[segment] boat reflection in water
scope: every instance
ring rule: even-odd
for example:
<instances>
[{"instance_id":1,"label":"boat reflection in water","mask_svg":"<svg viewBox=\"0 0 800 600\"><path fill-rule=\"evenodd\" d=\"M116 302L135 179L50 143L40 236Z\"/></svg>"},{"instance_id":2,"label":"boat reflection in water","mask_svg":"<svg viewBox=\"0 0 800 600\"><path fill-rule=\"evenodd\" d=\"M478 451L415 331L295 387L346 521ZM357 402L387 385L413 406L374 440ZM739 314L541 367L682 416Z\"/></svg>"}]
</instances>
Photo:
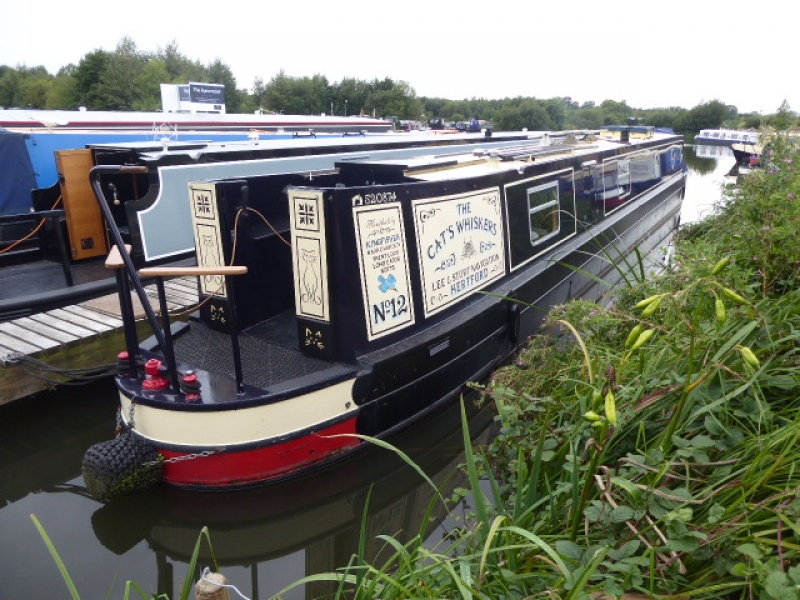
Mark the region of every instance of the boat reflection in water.
<instances>
[{"instance_id":1,"label":"boat reflection in water","mask_svg":"<svg viewBox=\"0 0 800 600\"><path fill-rule=\"evenodd\" d=\"M213 555L222 573L249 598L268 597L304 575L330 572L347 565L358 550L362 516L367 510L366 558L371 561L391 550L377 536L383 534L395 536L404 542L421 530L422 522L431 503L433 520L427 527L431 544L447 533L441 524L448 516L443 502L435 499L435 490L391 451L376 447L357 458L311 476L253 489L203 493L162 486L103 505L91 515L92 530L102 545L116 554L124 554L144 540L154 554L158 593L176 597L186 570L175 568L175 563L188 564L202 527L209 527ZM463 438L456 406L391 441L397 444L428 474L446 497L457 487L465 485L466 477L458 468L463 459ZM260 566L290 556L294 565L287 570L297 575L280 582L273 580L261 581ZM473 413L470 423L475 441L486 442L492 433L493 412L488 407ZM289 592L288 598L315 598L336 588L325 582L318 582ZM214 566L211 552L203 539L200 566Z\"/></svg>"},{"instance_id":2,"label":"boat reflection in water","mask_svg":"<svg viewBox=\"0 0 800 600\"><path fill-rule=\"evenodd\" d=\"M718 146L702 144L698 144L694 146L695 155L699 158L704 158L723 159L734 156L730 146Z\"/></svg>"},{"instance_id":3,"label":"boat reflection in water","mask_svg":"<svg viewBox=\"0 0 800 600\"><path fill-rule=\"evenodd\" d=\"M219 570L250 599L267 598L304 576L343 567L358 550L362 515L368 501L367 557L374 558L383 545L375 536L386 533L404 540L420 531L421 520L435 492L395 454L374 446L357 457L299 479L247 490L197 493L161 485L102 505L88 494L80 474L84 448L107 438L115 427L115 406L107 400L114 383L108 379L89 386L59 389L0 407L0 528L4 542L0 544L0 577L4 583L0 597L19 598L64 597L67 591L58 569L29 517L34 513L46 529L83 598L122 598L126 580L131 580L149 593L178 598L182 582L199 577L188 573L188 563L202 528L207 525ZM456 487L465 485L456 468L464 459L459 407L455 406L388 440L412 458L448 497ZM469 422L474 441L491 439L494 413L490 408L472 411ZM443 537L447 522L442 504L436 503L429 544ZM317 585L293 589L284 596L287 600L317 597L325 589ZM200 566L215 568L204 541Z\"/></svg>"}]
</instances>

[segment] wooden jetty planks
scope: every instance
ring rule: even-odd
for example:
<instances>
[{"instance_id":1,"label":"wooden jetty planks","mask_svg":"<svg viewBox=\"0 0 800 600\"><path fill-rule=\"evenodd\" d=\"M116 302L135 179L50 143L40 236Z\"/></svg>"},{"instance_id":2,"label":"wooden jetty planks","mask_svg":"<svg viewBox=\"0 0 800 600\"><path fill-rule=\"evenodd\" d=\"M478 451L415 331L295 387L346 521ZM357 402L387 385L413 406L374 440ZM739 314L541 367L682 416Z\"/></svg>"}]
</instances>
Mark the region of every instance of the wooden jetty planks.
<instances>
[{"instance_id":1,"label":"wooden jetty planks","mask_svg":"<svg viewBox=\"0 0 800 600\"><path fill-rule=\"evenodd\" d=\"M61 333L69 336L79 341L84 338L91 336L94 332L88 329L83 328L57 318L47 313L39 313L29 316L30 319Z\"/></svg>"},{"instance_id":2,"label":"wooden jetty planks","mask_svg":"<svg viewBox=\"0 0 800 600\"><path fill-rule=\"evenodd\" d=\"M86 320L93 323L99 323L99 324L109 328L116 328L124 326L121 318L114 317L104 313L85 308L81 305L66 306L64 310L80 320Z\"/></svg>"},{"instance_id":3,"label":"wooden jetty planks","mask_svg":"<svg viewBox=\"0 0 800 600\"><path fill-rule=\"evenodd\" d=\"M165 282L165 289L169 297L170 297L176 301L180 300L186 303L186 305L192 305L198 303L199 299L196 282L189 286L187 286L179 280L175 282Z\"/></svg>"},{"instance_id":4,"label":"wooden jetty planks","mask_svg":"<svg viewBox=\"0 0 800 600\"><path fill-rule=\"evenodd\" d=\"M0 324L0 331L9 336L17 338L43 350L53 348L58 346L59 342L49 337L42 335L38 332L21 326L17 323L13 322L4 322Z\"/></svg>"},{"instance_id":5,"label":"wooden jetty planks","mask_svg":"<svg viewBox=\"0 0 800 600\"><path fill-rule=\"evenodd\" d=\"M125 347L123 325L120 315L118 299L115 294L109 297L36 314L0 324L0 405L58 385L44 381L17 367L9 355L18 353L63 370L109 365L116 361L116 353ZM198 300L197 282L195 277L183 277L165 282L169 311L180 311L194 306ZM138 319L137 327L141 340L153 334L146 320ZM156 312L158 308L157 292L154 284L145 288ZM47 377L66 382L64 377L49 373Z\"/></svg>"},{"instance_id":6,"label":"wooden jetty planks","mask_svg":"<svg viewBox=\"0 0 800 600\"><path fill-rule=\"evenodd\" d=\"M79 336L54 326L51 322L50 324L34 318L41 315L33 315L30 317L20 318L13 323L25 330L31 331L56 341L61 344L67 344L79 340Z\"/></svg>"},{"instance_id":7,"label":"wooden jetty planks","mask_svg":"<svg viewBox=\"0 0 800 600\"><path fill-rule=\"evenodd\" d=\"M17 352L25 354L31 354L40 351L41 349L20 339L2 332L0 332L0 348L3 348L4 353Z\"/></svg>"}]
</instances>

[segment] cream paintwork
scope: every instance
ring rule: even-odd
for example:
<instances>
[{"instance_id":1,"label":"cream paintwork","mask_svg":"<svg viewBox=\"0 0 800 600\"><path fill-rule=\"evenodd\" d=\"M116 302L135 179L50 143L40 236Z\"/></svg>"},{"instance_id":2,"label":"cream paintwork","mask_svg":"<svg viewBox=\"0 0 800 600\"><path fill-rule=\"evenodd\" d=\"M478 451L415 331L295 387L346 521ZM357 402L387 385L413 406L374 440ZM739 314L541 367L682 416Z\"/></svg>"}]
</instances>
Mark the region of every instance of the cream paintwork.
<instances>
[{"instance_id":1,"label":"cream paintwork","mask_svg":"<svg viewBox=\"0 0 800 600\"><path fill-rule=\"evenodd\" d=\"M409 178L427 181L447 180L452 178L453 169L458 169L459 178L479 177L499 172L519 170L532 164L528 161L523 160L503 161L490 157L477 159L470 155L465 159L458 159L458 165L448 165L428 170L417 170L408 174Z\"/></svg>"},{"instance_id":2,"label":"cream paintwork","mask_svg":"<svg viewBox=\"0 0 800 600\"><path fill-rule=\"evenodd\" d=\"M196 256L199 267L217 267L224 264L224 255L220 233L220 224L216 209L217 205L216 188L213 184L192 183L188 186L192 209L192 221L195 240ZM220 298L226 298L226 293L223 276L208 275L199 277L200 290L203 294Z\"/></svg>"},{"instance_id":3,"label":"cream paintwork","mask_svg":"<svg viewBox=\"0 0 800 600\"><path fill-rule=\"evenodd\" d=\"M414 200L412 205L424 304L424 315L428 317L457 303L505 275L506 255L504 247L504 225L501 212L499 187L492 187L460 194ZM473 219L479 220L486 228L473 228Z\"/></svg>"},{"instance_id":4,"label":"cream paintwork","mask_svg":"<svg viewBox=\"0 0 800 600\"><path fill-rule=\"evenodd\" d=\"M397 331L414 323L414 308L407 254L405 228L401 205L396 202L371 206L354 206L353 213L358 254L367 334L370 341ZM377 316L382 305L386 308L386 302L395 309L384 309L384 320L380 321Z\"/></svg>"},{"instance_id":5,"label":"cream paintwork","mask_svg":"<svg viewBox=\"0 0 800 600\"><path fill-rule=\"evenodd\" d=\"M346 415L354 416L358 411L352 400L352 389L355 379L350 379L324 389L270 404L225 411L179 411L169 408L161 409L137 403L134 412L135 431L153 442L195 448L240 445L285 436ZM124 421L128 423L130 412L130 399L120 393L121 408Z\"/></svg>"},{"instance_id":6,"label":"cream paintwork","mask_svg":"<svg viewBox=\"0 0 800 600\"><path fill-rule=\"evenodd\" d=\"M292 244L292 261L294 274L295 304L297 315L329 322L330 316L325 206L323 193L318 191L290 190L288 194Z\"/></svg>"}]
</instances>

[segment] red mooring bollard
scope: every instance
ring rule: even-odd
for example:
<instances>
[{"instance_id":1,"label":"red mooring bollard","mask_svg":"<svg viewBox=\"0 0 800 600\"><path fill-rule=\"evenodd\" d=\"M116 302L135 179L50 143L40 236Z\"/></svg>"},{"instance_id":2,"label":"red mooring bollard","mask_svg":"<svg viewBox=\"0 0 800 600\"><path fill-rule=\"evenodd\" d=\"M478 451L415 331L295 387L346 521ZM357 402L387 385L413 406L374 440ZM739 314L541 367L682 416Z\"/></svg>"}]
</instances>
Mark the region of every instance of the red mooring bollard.
<instances>
[{"instance_id":1,"label":"red mooring bollard","mask_svg":"<svg viewBox=\"0 0 800 600\"><path fill-rule=\"evenodd\" d=\"M169 386L169 381L161 373L162 363L157 359L150 359L145 364L145 379L142 384L142 386L145 390L152 391L156 391L164 389Z\"/></svg>"}]
</instances>

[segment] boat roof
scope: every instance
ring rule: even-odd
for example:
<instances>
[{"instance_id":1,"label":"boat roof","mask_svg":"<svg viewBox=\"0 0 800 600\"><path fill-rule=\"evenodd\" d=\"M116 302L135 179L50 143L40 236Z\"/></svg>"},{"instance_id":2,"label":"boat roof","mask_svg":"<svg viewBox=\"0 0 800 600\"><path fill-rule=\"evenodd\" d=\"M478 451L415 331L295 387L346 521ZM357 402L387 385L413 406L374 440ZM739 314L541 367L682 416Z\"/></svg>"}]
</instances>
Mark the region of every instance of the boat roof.
<instances>
[{"instance_id":1,"label":"boat roof","mask_svg":"<svg viewBox=\"0 0 800 600\"><path fill-rule=\"evenodd\" d=\"M192 160L201 160L204 155L214 155L214 161L239 160L241 154L274 151L289 149L294 150L336 148L346 153L347 148L374 145L376 149L391 149L395 146L412 147L416 145L433 147L464 144L490 145L516 141L521 144L540 143L548 144L568 137L583 138L589 136L597 138L601 135L601 130L569 130L565 131L508 131L492 132L489 136L472 133L458 132L445 135L431 131L391 132L363 132L359 134L346 134L333 132L312 134L302 133L273 136L268 133L262 138L252 134L248 140L224 141L206 141L194 140L187 142L169 140L102 143L86 144L90 148L100 150L135 150L144 162L156 162L165 157L185 156Z\"/></svg>"},{"instance_id":2,"label":"boat roof","mask_svg":"<svg viewBox=\"0 0 800 600\"><path fill-rule=\"evenodd\" d=\"M288 149L314 149L330 147L342 148L363 146L372 143L390 149L393 145L412 146L416 144L423 145L453 145L461 143L488 142L499 142L511 140L531 140L541 138L542 132L501 132L486 138L467 133L460 133L449 135L445 139L429 132L388 132L386 133L369 133L344 135L340 133L320 133L313 135L288 135L280 138L270 137L263 139L252 138L247 140L227 142L206 141L174 142L169 140L144 142L124 142L93 144L87 146L93 149L104 150L136 150L144 162L157 161L166 156L188 155L191 159L196 160L207 154L215 154L215 160L225 160L226 156L231 160L237 160L237 155L248 152L266 151Z\"/></svg>"},{"instance_id":3,"label":"boat roof","mask_svg":"<svg viewBox=\"0 0 800 600\"><path fill-rule=\"evenodd\" d=\"M755 130L744 130L732 129L718 128L716 129L702 129L698 135L706 135L717 134L721 136L742 135L756 136L759 135L759 132Z\"/></svg>"},{"instance_id":4,"label":"boat roof","mask_svg":"<svg viewBox=\"0 0 800 600\"><path fill-rule=\"evenodd\" d=\"M519 170L535 161L539 164L562 159L566 156L579 156L602 150L619 148L621 144L617 137L586 137L582 140L564 138L553 143L553 138L546 133L528 142L494 148L483 148L456 154L430 154L400 159L371 159L336 162L336 168L345 168L349 170L366 169L373 171L389 171L400 172L407 177L425 181L438 181L447 179L475 177L503 171ZM643 153L652 141L661 142L678 138L674 134L654 133L648 138L632 138L625 146L642 146ZM626 159L636 158L637 151L624 154Z\"/></svg>"},{"instance_id":5,"label":"boat roof","mask_svg":"<svg viewBox=\"0 0 800 600\"><path fill-rule=\"evenodd\" d=\"M38 128L45 127L53 129L63 128L135 126L145 129L164 124L174 124L183 127L196 126L206 128L215 124L228 127L234 126L258 128L304 127L345 126L357 130L360 124L366 127L381 126L389 130L394 126L391 121L371 117L351 116L262 114L237 114L156 112L120 111L79 111L24 109L0 109L0 128Z\"/></svg>"}]
</instances>

